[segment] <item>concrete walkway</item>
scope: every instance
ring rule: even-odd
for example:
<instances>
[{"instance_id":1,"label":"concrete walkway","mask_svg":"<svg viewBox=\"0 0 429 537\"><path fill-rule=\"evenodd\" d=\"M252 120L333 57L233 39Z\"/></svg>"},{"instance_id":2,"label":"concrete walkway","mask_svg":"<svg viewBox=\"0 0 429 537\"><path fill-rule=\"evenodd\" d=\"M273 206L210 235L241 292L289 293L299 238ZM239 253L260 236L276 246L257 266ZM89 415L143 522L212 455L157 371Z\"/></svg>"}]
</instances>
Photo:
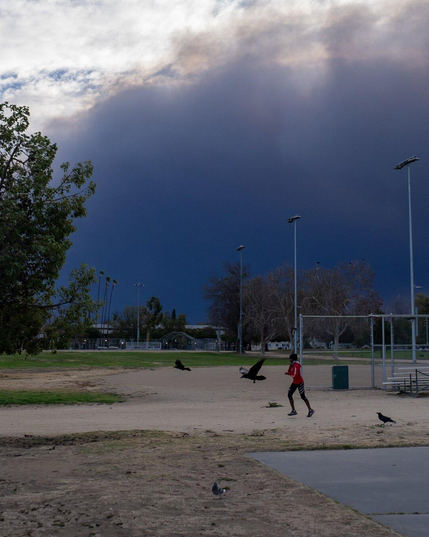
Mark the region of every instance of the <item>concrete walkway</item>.
<instances>
[{"instance_id":1,"label":"concrete walkway","mask_svg":"<svg viewBox=\"0 0 429 537\"><path fill-rule=\"evenodd\" d=\"M429 536L429 447L417 447L413 448L392 448L320 451L254 453L248 455L280 472L317 490L330 497L363 513L402 534L412 537Z\"/></svg>"}]
</instances>

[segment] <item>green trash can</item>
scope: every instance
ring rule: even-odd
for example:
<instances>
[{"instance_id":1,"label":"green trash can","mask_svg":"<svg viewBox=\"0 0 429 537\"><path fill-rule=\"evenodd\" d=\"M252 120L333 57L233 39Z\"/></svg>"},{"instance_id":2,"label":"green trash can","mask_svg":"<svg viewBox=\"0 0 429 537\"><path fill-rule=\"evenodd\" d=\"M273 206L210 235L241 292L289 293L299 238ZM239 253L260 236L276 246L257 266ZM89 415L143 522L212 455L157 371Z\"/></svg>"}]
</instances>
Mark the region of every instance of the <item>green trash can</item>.
<instances>
[{"instance_id":1,"label":"green trash can","mask_svg":"<svg viewBox=\"0 0 429 537\"><path fill-rule=\"evenodd\" d=\"M349 389L349 377L348 366L332 366L332 388L335 389L343 389L341 390Z\"/></svg>"}]
</instances>

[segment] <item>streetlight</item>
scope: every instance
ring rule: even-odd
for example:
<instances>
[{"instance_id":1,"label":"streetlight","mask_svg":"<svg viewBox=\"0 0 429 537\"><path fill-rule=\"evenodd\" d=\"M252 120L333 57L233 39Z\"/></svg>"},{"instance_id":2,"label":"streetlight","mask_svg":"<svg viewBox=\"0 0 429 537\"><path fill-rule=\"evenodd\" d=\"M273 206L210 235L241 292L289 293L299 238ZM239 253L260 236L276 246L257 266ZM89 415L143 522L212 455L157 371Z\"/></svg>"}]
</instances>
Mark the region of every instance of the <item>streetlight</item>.
<instances>
[{"instance_id":1,"label":"streetlight","mask_svg":"<svg viewBox=\"0 0 429 537\"><path fill-rule=\"evenodd\" d=\"M243 267L242 260L242 251L245 247L244 245L240 245L236 250L240 252L240 316L238 329L239 347L239 354L243 354L242 335L243 310L242 297L242 284L243 274L242 265Z\"/></svg>"},{"instance_id":2,"label":"streetlight","mask_svg":"<svg viewBox=\"0 0 429 537\"><path fill-rule=\"evenodd\" d=\"M408 196L409 218L409 238L410 260L410 278L411 300L411 314L415 316L415 304L414 293L415 289L414 284L413 250L412 231L412 223L411 200L411 178L409 165L419 160L415 155L398 164L394 169L399 170L406 166L408 169ZM416 328L415 317L412 320L412 357L413 363L416 363Z\"/></svg>"},{"instance_id":3,"label":"streetlight","mask_svg":"<svg viewBox=\"0 0 429 537\"><path fill-rule=\"evenodd\" d=\"M297 339L298 331L297 310L297 261L296 238L296 224L297 220L301 218L300 215L296 215L288 219L288 223L294 223L294 353L297 354Z\"/></svg>"},{"instance_id":4,"label":"streetlight","mask_svg":"<svg viewBox=\"0 0 429 537\"><path fill-rule=\"evenodd\" d=\"M137 347L139 347L140 330L139 321L139 316L140 318L139 311L139 293L140 287L142 287L145 285L139 282L133 286L137 287L138 295L138 301L137 320Z\"/></svg>"}]
</instances>

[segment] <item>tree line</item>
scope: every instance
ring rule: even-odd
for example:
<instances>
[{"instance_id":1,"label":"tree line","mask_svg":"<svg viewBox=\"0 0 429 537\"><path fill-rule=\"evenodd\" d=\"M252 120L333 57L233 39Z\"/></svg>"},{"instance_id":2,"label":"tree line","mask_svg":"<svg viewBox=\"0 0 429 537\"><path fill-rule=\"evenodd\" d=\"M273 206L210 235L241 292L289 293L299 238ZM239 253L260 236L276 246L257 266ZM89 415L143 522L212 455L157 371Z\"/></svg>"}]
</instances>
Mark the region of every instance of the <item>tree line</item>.
<instances>
[{"instance_id":1,"label":"tree line","mask_svg":"<svg viewBox=\"0 0 429 537\"><path fill-rule=\"evenodd\" d=\"M370 324L357 317L383 313L383 300L374 287L375 274L366 260L355 260L351 262L341 262L330 269L317 264L314 268L297 271L297 294L298 314L315 317L304 319L304 346L309 344L310 335L323 343L332 343L335 357L341 342L352 342L357 345L369 344ZM276 268L265 275L251 276L250 265L243 265L243 337L244 343L259 342L263 354L269 341L284 340L293 342L298 333L295 323L294 306L294 269L289 264ZM209 322L226 328L229 340L237 340L237 329L240 312L239 296L240 290L240 264L226 261L223 267L223 275L215 274L210 277L203 290L203 296L209 303L208 311ZM395 342L410 342L410 324L408 320L395 320ZM429 313L429 297L419 293L415 298L419 313ZM399 297L387 313L409 313L409 306ZM375 336L379 339L382 322L375 320ZM424 342L424 327L421 321L420 342ZM389 343L390 328L385 331Z\"/></svg>"},{"instance_id":2,"label":"tree line","mask_svg":"<svg viewBox=\"0 0 429 537\"><path fill-rule=\"evenodd\" d=\"M137 335L137 328L138 324L143 336L140 340L146 340L147 344L155 339L159 339L168 333L173 332L181 332L185 330L186 318L184 314L176 314L176 310L162 312L163 307L158 297L150 297L145 304L139 307L135 306L126 306L122 312L114 314L110 328L117 337L123 337L130 340L134 340Z\"/></svg>"}]
</instances>

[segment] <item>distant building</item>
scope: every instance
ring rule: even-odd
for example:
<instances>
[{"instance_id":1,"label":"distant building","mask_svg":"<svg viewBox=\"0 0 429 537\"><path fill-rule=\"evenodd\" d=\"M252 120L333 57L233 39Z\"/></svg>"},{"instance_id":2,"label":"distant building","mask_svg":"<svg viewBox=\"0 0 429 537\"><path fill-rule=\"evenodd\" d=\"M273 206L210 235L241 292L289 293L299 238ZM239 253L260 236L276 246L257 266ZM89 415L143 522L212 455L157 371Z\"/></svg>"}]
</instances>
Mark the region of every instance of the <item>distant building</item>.
<instances>
[{"instance_id":1,"label":"distant building","mask_svg":"<svg viewBox=\"0 0 429 537\"><path fill-rule=\"evenodd\" d=\"M224 350L224 343L223 341L210 338L195 338L183 332L172 332L161 338L162 345L162 349L171 350L204 350L215 351Z\"/></svg>"},{"instance_id":2,"label":"distant building","mask_svg":"<svg viewBox=\"0 0 429 537\"><path fill-rule=\"evenodd\" d=\"M185 325L185 329L190 330L202 330L208 328L215 330L218 330L219 328L218 326L207 324L187 324L189 325ZM220 330L222 335L224 335L225 331L225 329L221 327Z\"/></svg>"},{"instance_id":3,"label":"distant building","mask_svg":"<svg viewBox=\"0 0 429 537\"><path fill-rule=\"evenodd\" d=\"M290 350L291 348L291 343L287 341L283 341L279 342L268 342L267 346L268 350L268 351L283 350ZM251 346L251 350L254 351L260 351L261 349L261 344L259 343L252 343Z\"/></svg>"}]
</instances>

